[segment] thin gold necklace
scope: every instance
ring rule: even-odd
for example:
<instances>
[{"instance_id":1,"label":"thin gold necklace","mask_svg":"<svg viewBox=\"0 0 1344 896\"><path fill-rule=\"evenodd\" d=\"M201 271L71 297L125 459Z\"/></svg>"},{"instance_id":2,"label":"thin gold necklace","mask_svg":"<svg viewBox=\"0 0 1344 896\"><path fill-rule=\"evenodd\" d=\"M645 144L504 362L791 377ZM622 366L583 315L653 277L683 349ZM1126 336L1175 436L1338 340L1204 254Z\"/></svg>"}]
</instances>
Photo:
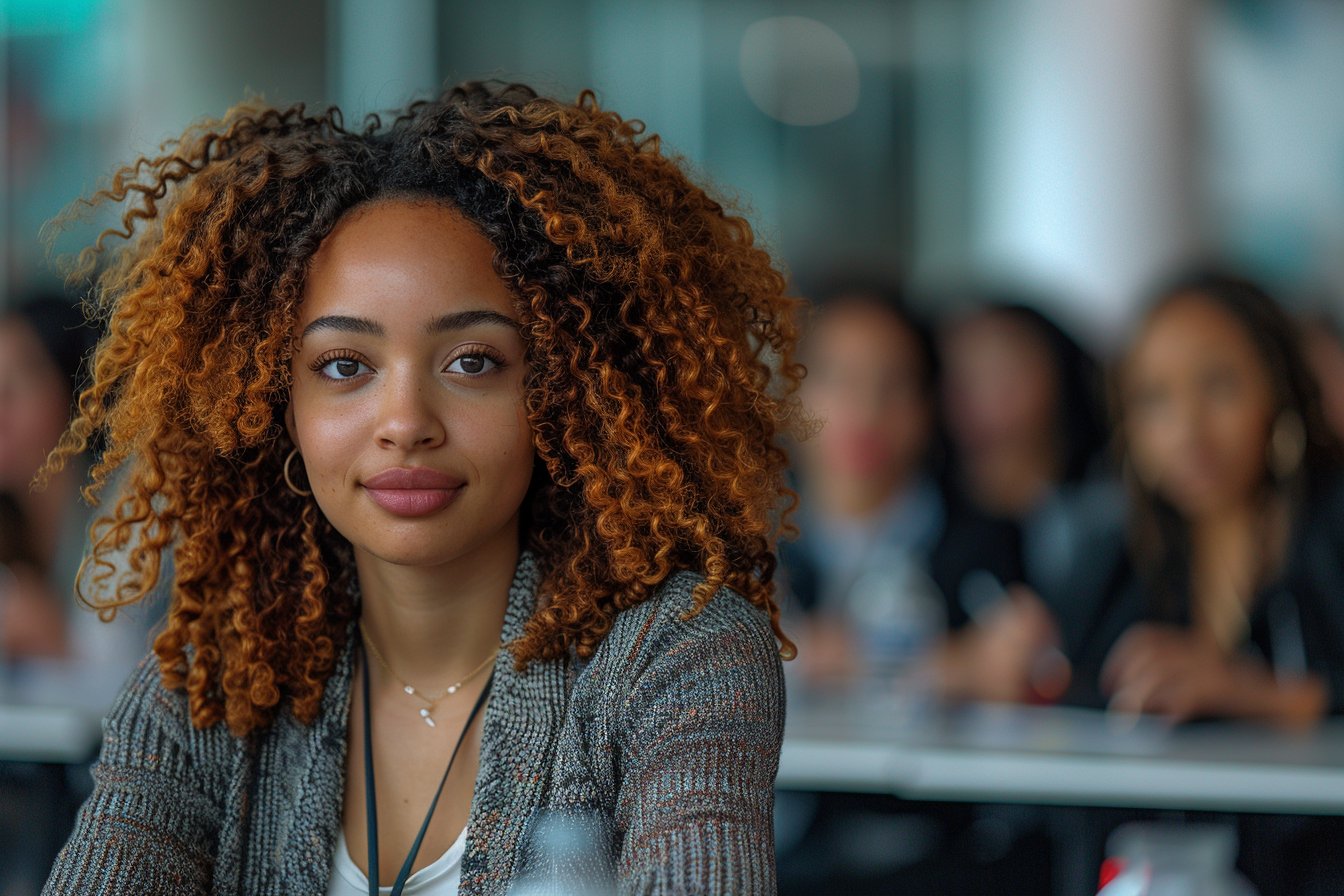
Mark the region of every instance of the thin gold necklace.
<instances>
[{"instance_id":1,"label":"thin gold necklace","mask_svg":"<svg viewBox=\"0 0 1344 896\"><path fill-rule=\"evenodd\" d=\"M361 620L359 626L364 642L381 667L396 681L400 684L405 693L422 701L428 705L419 709L419 714L429 727L437 727L432 715L440 701L454 694L491 664L500 652L498 648L493 652L480 664L460 680L436 694L424 692L405 681L393 671L374 643Z\"/></svg>"}]
</instances>

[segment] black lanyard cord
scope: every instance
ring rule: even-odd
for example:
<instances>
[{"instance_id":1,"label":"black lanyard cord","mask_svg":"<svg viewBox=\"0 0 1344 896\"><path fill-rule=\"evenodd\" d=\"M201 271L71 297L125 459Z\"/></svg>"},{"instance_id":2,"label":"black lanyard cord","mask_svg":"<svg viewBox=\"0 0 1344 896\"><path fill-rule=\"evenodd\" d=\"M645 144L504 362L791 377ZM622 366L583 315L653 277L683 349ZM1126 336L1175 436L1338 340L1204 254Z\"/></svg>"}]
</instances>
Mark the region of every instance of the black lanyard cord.
<instances>
[{"instance_id":1,"label":"black lanyard cord","mask_svg":"<svg viewBox=\"0 0 1344 896\"><path fill-rule=\"evenodd\" d=\"M370 896L380 896L379 879L377 818L372 735L372 721L370 709L370 691L368 665L360 640L364 722L363 729L368 855L367 859ZM425 818L392 887L391 896L401 896L451 769L468 731L484 705L493 683L493 669L474 704L463 728L458 737Z\"/></svg>"}]
</instances>

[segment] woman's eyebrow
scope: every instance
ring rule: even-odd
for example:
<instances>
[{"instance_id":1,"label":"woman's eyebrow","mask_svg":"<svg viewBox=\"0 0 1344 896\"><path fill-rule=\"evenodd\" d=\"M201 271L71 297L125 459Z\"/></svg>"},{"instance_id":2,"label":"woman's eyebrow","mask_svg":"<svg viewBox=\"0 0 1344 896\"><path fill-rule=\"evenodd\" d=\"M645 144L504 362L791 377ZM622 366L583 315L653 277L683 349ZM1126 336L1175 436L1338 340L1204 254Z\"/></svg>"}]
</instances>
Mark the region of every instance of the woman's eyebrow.
<instances>
[{"instance_id":1,"label":"woman's eyebrow","mask_svg":"<svg viewBox=\"0 0 1344 896\"><path fill-rule=\"evenodd\" d=\"M518 329L519 323L515 320L496 311L485 309L478 309L451 313L438 318L430 323L426 329L432 333L461 329L480 324L492 324L504 326L513 329Z\"/></svg>"},{"instance_id":2,"label":"woman's eyebrow","mask_svg":"<svg viewBox=\"0 0 1344 896\"><path fill-rule=\"evenodd\" d=\"M485 309L477 309L456 312L441 316L426 325L426 331L432 333L462 329L481 324L491 324L516 329L520 326L517 321L496 311ZM370 319L344 315L327 315L318 318L309 323L301 333L301 339L321 330L328 330L382 337L386 333L382 325Z\"/></svg>"},{"instance_id":3,"label":"woman's eyebrow","mask_svg":"<svg viewBox=\"0 0 1344 896\"><path fill-rule=\"evenodd\" d=\"M300 340L317 331L327 330L376 336L382 336L386 333L381 325L369 319L342 315L329 315L317 318L308 324L301 333Z\"/></svg>"}]
</instances>

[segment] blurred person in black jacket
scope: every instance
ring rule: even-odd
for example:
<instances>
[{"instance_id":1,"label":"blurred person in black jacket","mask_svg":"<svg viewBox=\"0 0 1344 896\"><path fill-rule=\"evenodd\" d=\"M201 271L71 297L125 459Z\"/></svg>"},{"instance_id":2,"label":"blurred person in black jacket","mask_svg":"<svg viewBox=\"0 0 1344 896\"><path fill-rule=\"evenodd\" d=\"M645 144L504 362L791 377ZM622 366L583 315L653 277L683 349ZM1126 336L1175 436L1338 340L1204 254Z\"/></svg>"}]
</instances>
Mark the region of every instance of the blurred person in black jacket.
<instances>
[{"instance_id":1,"label":"blurred person in black jacket","mask_svg":"<svg viewBox=\"0 0 1344 896\"><path fill-rule=\"evenodd\" d=\"M945 320L939 336L944 372L941 393L949 439L948 490L975 513L1008 522L1014 529L1020 583L996 594L987 588L965 595L966 610L975 623L939 655L938 679L947 698L1050 701L1058 698L1069 682L1066 649L1091 612L1077 595L1098 590L1086 580L1101 558L1119 554L1124 509L1118 483L1108 473L1104 450L1109 438L1099 366L1088 352L1052 320L1020 299L994 290L982 293L970 309Z\"/></svg>"},{"instance_id":2,"label":"blurred person in black jacket","mask_svg":"<svg viewBox=\"0 0 1344 896\"><path fill-rule=\"evenodd\" d=\"M1316 381L1307 366L1292 321L1266 293L1248 281L1224 274L1199 274L1178 279L1157 295L1117 373L1116 390L1130 508L1129 548L1110 576L1076 652L1075 699L1131 712L1158 713L1177 720L1205 717L1239 717L1294 727L1310 726L1329 712L1344 712L1344 485L1339 444L1325 421Z\"/></svg>"},{"instance_id":3,"label":"blurred person in black jacket","mask_svg":"<svg viewBox=\"0 0 1344 896\"><path fill-rule=\"evenodd\" d=\"M1317 388L1291 320L1260 287L1236 276L1208 271L1179 277L1157 293L1113 379L1129 502L1127 547L1105 573L1102 586L1081 601L1095 609L1068 641L1074 672L1069 702L1160 715L1172 720L1238 719L1295 729L1312 728L1326 715L1344 713L1344 490L1339 443L1327 424ZM1344 854L1338 850L1344 819L1244 814L1234 819L1240 838L1239 866L1263 896L1337 893L1344 876ZM1090 852L1074 865L1098 868L1106 835L1122 822L1153 813L1058 810L1056 824L1074 851Z\"/></svg>"},{"instance_id":4,"label":"blurred person in black jacket","mask_svg":"<svg viewBox=\"0 0 1344 896\"><path fill-rule=\"evenodd\" d=\"M937 622L912 665L938 671L935 683L945 693L970 689L1016 698L1040 644L1055 642L1052 621L1001 597L1021 577L1016 526L976 510L947 487L938 399L939 364L932 334L891 289L862 285L824 292L805 329L800 355L808 371L800 397L821 428L795 451L799 539L780 542L780 581L799 644L798 671L812 682L850 681L865 673L864 626L854 598L871 576L890 575L895 593L934 606ZM776 806L781 892L910 893L948 892L1036 892L1044 862L1036 831L1036 848L1012 850L1020 832L996 835L992 848L982 842L982 813L976 806L909 804L881 795L779 793ZM986 612L996 623L981 631Z\"/></svg>"},{"instance_id":5,"label":"blurred person in black jacket","mask_svg":"<svg viewBox=\"0 0 1344 896\"><path fill-rule=\"evenodd\" d=\"M32 578L24 598L0 604L0 651L15 661L13 684L33 700L69 703L102 713L147 648L150 632L163 611L156 601L130 608L109 625L77 599L76 585L90 540L90 527L95 511L81 496L92 458L82 454L38 488L33 479L64 431L83 380L82 364L92 351L98 334L78 306L58 294L31 296L0 315L0 489L15 499L26 521L27 539L42 576ZM100 596L86 575L84 597ZM111 506L118 500L115 492L104 496Z\"/></svg>"},{"instance_id":6,"label":"blurred person in black jacket","mask_svg":"<svg viewBox=\"0 0 1344 896\"><path fill-rule=\"evenodd\" d=\"M52 480L44 490L31 488L34 476L62 434L72 412L82 358L93 347L94 335L77 308L59 297L33 297L0 316L0 490L9 493L25 521L25 540L34 561L27 568L41 571L48 593L40 598L35 587L27 599L6 601L0 612L0 650L10 658L63 656L69 652L68 608L72 603L75 575L85 547L88 512L79 495L84 469L73 467Z\"/></svg>"},{"instance_id":7,"label":"blurred person in black jacket","mask_svg":"<svg viewBox=\"0 0 1344 896\"><path fill-rule=\"evenodd\" d=\"M814 308L802 342L802 358L808 369L801 395L806 411L819 422L819 431L797 447L795 473L801 500L796 519L800 538L780 544L781 572L789 609L807 614L799 637L809 646L799 652L800 666L821 678L852 673L863 654L852 645L851 590L876 565L912 562L918 569L918 583L938 602L939 629L960 630L970 619L962 591L986 574L1005 586L1020 579L1016 533L1009 523L979 512L945 488L942 476L944 451L937 399L939 364L932 334L891 289L856 287L826 292Z\"/></svg>"}]
</instances>

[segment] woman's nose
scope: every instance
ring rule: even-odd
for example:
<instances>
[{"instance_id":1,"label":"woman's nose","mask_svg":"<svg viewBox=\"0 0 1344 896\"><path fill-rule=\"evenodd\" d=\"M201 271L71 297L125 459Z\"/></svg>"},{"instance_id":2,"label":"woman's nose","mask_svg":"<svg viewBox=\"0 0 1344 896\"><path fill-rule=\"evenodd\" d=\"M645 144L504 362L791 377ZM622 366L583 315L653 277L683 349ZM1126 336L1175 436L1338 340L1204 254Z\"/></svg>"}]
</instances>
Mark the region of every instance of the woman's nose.
<instances>
[{"instance_id":1,"label":"woman's nose","mask_svg":"<svg viewBox=\"0 0 1344 896\"><path fill-rule=\"evenodd\" d=\"M411 373L394 371L386 374L379 407L376 438L383 447L404 449L435 447L446 439L446 430L435 400L438 391L434 385Z\"/></svg>"}]
</instances>

